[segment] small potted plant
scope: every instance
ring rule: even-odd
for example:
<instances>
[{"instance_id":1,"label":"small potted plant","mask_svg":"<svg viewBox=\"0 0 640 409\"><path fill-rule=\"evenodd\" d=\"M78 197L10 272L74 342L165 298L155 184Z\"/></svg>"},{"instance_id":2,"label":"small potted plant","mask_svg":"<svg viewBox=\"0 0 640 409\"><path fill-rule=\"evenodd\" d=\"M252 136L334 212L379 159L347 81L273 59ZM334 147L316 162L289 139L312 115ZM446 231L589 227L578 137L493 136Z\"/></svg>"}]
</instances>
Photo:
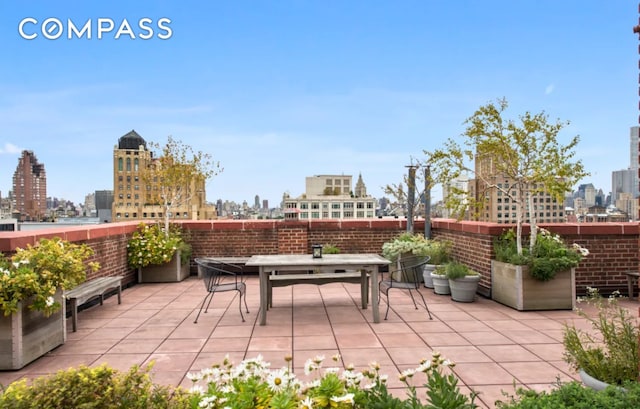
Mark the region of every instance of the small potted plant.
<instances>
[{"instance_id":1,"label":"small potted plant","mask_svg":"<svg viewBox=\"0 0 640 409\"><path fill-rule=\"evenodd\" d=\"M451 293L450 291L449 280L446 273L447 265L450 263L446 263L437 266L431 273L431 276L433 285L434 293L440 295L450 295Z\"/></svg>"},{"instance_id":2,"label":"small potted plant","mask_svg":"<svg viewBox=\"0 0 640 409\"><path fill-rule=\"evenodd\" d=\"M423 273L424 286L428 288L433 288L433 281L430 274L435 270L437 266L447 263L451 260L451 250L452 244L448 241L435 239L429 240L429 248L426 252L426 255L429 256L429 262L424 266Z\"/></svg>"},{"instance_id":3,"label":"small potted plant","mask_svg":"<svg viewBox=\"0 0 640 409\"><path fill-rule=\"evenodd\" d=\"M65 342L66 333L63 292L72 288L85 281L87 271L97 271L99 263L87 261L93 256L93 249L85 244L74 244L56 237L51 239L42 239L35 245L17 249L15 254L9 259L0 255L0 309L3 313L0 319L0 344L7 345L7 353L0 354L0 370L9 369L18 369Z\"/></svg>"},{"instance_id":4,"label":"small potted plant","mask_svg":"<svg viewBox=\"0 0 640 409\"><path fill-rule=\"evenodd\" d=\"M138 269L138 280L142 283L182 281L189 276L189 263L191 255L191 246L183 240L181 230L175 226L170 226L169 231L165 231L157 224L149 224L141 223L133 234L127 245L127 253L129 265Z\"/></svg>"},{"instance_id":5,"label":"small potted plant","mask_svg":"<svg viewBox=\"0 0 640 409\"><path fill-rule=\"evenodd\" d=\"M461 263L453 261L446 264L445 270L445 274L448 280L450 289L451 297L454 301L463 302L473 302L475 298L480 278L479 273L470 269L469 267Z\"/></svg>"},{"instance_id":6,"label":"small potted plant","mask_svg":"<svg viewBox=\"0 0 640 409\"><path fill-rule=\"evenodd\" d=\"M585 384L595 389L602 389L608 385L621 385L629 381L637 381L639 376L639 342L640 330L635 319L629 310L618 304L617 300L619 293L615 292L606 299L600 295L597 289L589 287L586 299L579 299L579 302L584 302L589 306L588 310L578 309L578 314L591 324L591 329L578 328L573 324L566 324L563 332L564 356L565 361L578 373ZM593 307L597 313L593 315Z\"/></svg>"}]
</instances>

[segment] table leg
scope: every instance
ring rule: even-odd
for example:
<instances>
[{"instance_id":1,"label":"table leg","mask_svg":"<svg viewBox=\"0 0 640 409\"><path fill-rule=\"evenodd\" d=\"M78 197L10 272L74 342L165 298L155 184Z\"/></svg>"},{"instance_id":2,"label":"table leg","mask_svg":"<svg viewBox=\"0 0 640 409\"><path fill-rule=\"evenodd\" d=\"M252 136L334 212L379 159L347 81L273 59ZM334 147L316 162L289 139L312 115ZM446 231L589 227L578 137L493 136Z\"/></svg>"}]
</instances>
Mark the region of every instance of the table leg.
<instances>
[{"instance_id":1,"label":"table leg","mask_svg":"<svg viewBox=\"0 0 640 409\"><path fill-rule=\"evenodd\" d=\"M371 290L371 301L373 316L373 323L380 323L379 306L378 296L379 288L379 281L378 276L379 268L376 264L372 267L371 284L370 286Z\"/></svg>"},{"instance_id":2,"label":"table leg","mask_svg":"<svg viewBox=\"0 0 640 409\"><path fill-rule=\"evenodd\" d=\"M73 332L77 332L77 320L78 306L76 297L71 299L72 320L72 328Z\"/></svg>"},{"instance_id":3,"label":"table leg","mask_svg":"<svg viewBox=\"0 0 640 409\"><path fill-rule=\"evenodd\" d=\"M260 296L259 325L266 325L266 318L268 298L268 277L264 267L259 266Z\"/></svg>"},{"instance_id":4,"label":"table leg","mask_svg":"<svg viewBox=\"0 0 640 409\"><path fill-rule=\"evenodd\" d=\"M361 280L360 284L361 290L361 299L362 309L366 309L367 308L368 296L368 274L367 270L363 269L360 270L361 276Z\"/></svg>"}]
</instances>

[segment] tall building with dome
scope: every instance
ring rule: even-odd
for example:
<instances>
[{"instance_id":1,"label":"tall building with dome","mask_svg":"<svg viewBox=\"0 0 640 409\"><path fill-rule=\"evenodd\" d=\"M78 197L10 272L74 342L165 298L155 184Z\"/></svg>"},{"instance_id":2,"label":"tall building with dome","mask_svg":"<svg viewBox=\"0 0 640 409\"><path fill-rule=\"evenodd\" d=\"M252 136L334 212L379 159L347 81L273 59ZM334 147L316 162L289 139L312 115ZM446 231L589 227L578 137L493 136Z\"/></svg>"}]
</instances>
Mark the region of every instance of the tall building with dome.
<instances>
[{"instance_id":1,"label":"tall building with dome","mask_svg":"<svg viewBox=\"0 0 640 409\"><path fill-rule=\"evenodd\" d=\"M112 213L113 221L122 221L147 219L160 220L164 217L162 205L154 204L150 193L157 189L153 186L146 186L143 181L143 176L145 169L152 165L155 159L152 152L148 149L146 141L136 131L133 130L119 138L118 143L114 148L113 177L113 204ZM194 192L189 203L173 208L171 218L177 220L207 220L216 218L216 211L214 206L210 206L206 203L205 180L190 188Z\"/></svg>"}]
</instances>

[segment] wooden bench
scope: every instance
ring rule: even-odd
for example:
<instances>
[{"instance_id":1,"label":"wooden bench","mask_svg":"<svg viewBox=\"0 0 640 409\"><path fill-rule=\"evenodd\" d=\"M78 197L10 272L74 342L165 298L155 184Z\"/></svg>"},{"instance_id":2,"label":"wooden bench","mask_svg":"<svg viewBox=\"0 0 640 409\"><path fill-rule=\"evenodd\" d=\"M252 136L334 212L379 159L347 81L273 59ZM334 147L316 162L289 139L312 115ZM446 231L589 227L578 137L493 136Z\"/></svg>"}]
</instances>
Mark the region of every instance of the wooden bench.
<instances>
[{"instance_id":1,"label":"wooden bench","mask_svg":"<svg viewBox=\"0 0 640 409\"><path fill-rule=\"evenodd\" d=\"M319 285L340 282L361 284L361 290L362 308L367 309L369 285L369 278L367 272L353 271L345 271L347 272L323 273L325 272L315 273L292 273L270 274L268 282L268 306L272 307L272 287L281 287L298 284L312 284Z\"/></svg>"},{"instance_id":2,"label":"wooden bench","mask_svg":"<svg viewBox=\"0 0 640 409\"><path fill-rule=\"evenodd\" d=\"M626 274L628 287L628 293L629 299L635 299L634 294L634 288L637 288L638 281L640 277L640 272L636 271L628 271L624 274Z\"/></svg>"},{"instance_id":3,"label":"wooden bench","mask_svg":"<svg viewBox=\"0 0 640 409\"><path fill-rule=\"evenodd\" d=\"M82 283L76 287L64 293L64 297L70 301L72 316L72 322L73 332L76 332L77 328L77 320L78 306L96 297L100 297L100 305L102 305L104 300L104 295L111 290L117 290L118 304L121 304L122 276L111 276L109 277L99 277Z\"/></svg>"}]
</instances>

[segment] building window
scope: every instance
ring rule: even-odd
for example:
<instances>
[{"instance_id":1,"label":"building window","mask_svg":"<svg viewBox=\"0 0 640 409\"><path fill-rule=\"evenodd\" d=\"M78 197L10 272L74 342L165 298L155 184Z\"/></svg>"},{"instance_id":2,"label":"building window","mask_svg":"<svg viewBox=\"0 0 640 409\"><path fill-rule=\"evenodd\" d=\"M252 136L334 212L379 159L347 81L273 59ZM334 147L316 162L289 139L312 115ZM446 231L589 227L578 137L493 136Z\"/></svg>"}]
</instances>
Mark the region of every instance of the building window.
<instances>
[{"instance_id":1,"label":"building window","mask_svg":"<svg viewBox=\"0 0 640 409\"><path fill-rule=\"evenodd\" d=\"M320 217L320 216L319 212L311 212L311 218L314 219L319 219Z\"/></svg>"},{"instance_id":2,"label":"building window","mask_svg":"<svg viewBox=\"0 0 640 409\"><path fill-rule=\"evenodd\" d=\"M126 171L131 171L131 158L127 158L126 161Z\"/></svg>"},{"instance_id":3,"label":"building window","mask_svg":"<svg viewBox=\"0 0 640 409\"><path fill-rule=\"evenodd\" d=\"M319 209L319 203L317 202L312 202L311 205L311 209Z\"/></svg>"},{"instance_id":4,"label":"building window","mask_svg":"<svg viewBox=\"0 0 640 409\"><path fill-rule=\"evenodd\" d=\"M139 160L138 158L134 158L134 171L138 172L139 170Z\"/></svg>"},{"instance_id":5,"label":"building window","mask_svg":"<svg viewBox=\"0 0 640 409\"><path fill-rule=\"evenodd\" d=\"M332 218L339 219L340 217L340 212L333 212L331 213L332 217Z\"/></svg>"},{"instance_id":6,"label":"building window","mask_svg":"<svg viewBox=\"0 0 640 409\"><path fill-rule=\"evenodd\" d=\"M123 171L123 158L119 157L121 158L118 158L118 171Z\"/></svg>"}]
</instances>

